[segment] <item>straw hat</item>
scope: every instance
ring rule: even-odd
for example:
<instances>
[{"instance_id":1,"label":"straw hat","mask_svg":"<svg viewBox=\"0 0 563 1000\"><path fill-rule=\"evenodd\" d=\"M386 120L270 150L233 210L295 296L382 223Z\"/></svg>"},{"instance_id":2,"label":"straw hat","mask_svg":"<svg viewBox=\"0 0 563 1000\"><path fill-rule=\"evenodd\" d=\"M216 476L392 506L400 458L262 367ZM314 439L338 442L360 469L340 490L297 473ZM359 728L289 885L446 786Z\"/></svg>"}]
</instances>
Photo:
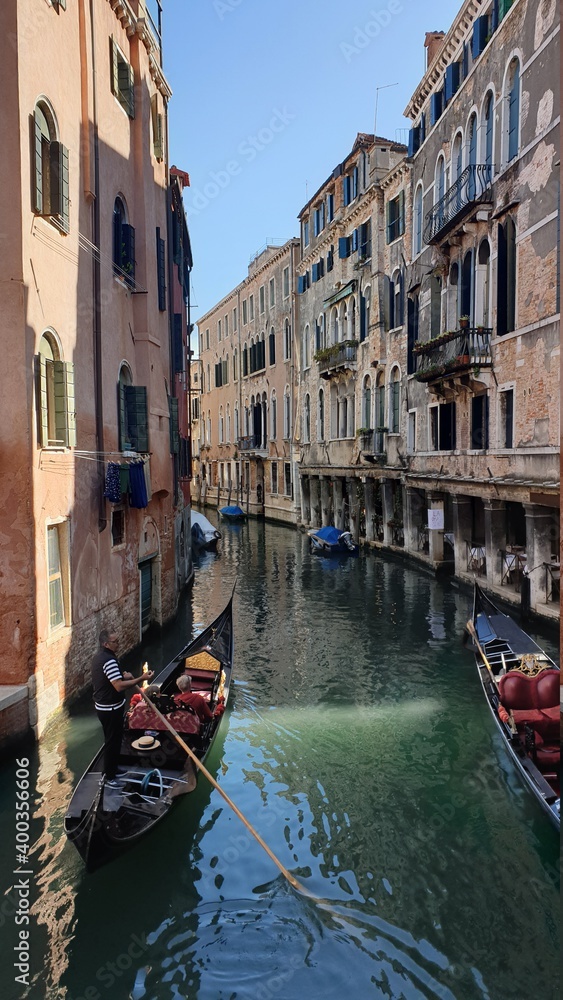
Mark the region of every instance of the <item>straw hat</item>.
<instances>
[{"instance_id":1,"label":"straw hat","mask_svg":"<svg viewBox=\"0 0 563 1000\"><path fill-rule=\"evenodd\" d=\"M136 740L131 743L132 748L142 751L146 751L153 750L161 746L160 742L152 736L145 735Z\"/></svg>"}]
</instances>

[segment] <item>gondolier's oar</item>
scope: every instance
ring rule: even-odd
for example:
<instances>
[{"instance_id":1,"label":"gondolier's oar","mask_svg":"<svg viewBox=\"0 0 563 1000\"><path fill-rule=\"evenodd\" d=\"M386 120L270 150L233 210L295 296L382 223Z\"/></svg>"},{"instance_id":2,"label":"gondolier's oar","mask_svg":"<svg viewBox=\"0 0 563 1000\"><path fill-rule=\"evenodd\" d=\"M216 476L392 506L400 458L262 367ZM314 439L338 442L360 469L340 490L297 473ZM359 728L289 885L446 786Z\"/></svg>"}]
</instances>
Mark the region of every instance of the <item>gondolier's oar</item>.
<instances>
[{"instance_id":1,"label":"gondolier's oar","mask_svg":"<svg viewBox=\"0 0 563 1000\"><path fill-rule=\"evenodd\" d=\"M293 888L312 898L316 898L298 882L295 878L283 865L235 804L216 781L204 765L185 742L162 713L156 707L142 689L137 688L146 702L197 767L221 795L266 852Z\"/></svg>"},{"instance_id":2,"label":"gondolier's oar","mask_svg":"<svg viewBox=\"0 0 563 1000\"><path fill-rule=\"evenodd\" d=\"M490 675L496 691L498 692L498 685L491 666L485 653L481 645L475 628L473 623L470 619L467 623L466 627L473 640ZM517 733L517 727L511 710L509 711L505 709L509 717L510 729L515 736Z\"/></svg>"}]
</instances>

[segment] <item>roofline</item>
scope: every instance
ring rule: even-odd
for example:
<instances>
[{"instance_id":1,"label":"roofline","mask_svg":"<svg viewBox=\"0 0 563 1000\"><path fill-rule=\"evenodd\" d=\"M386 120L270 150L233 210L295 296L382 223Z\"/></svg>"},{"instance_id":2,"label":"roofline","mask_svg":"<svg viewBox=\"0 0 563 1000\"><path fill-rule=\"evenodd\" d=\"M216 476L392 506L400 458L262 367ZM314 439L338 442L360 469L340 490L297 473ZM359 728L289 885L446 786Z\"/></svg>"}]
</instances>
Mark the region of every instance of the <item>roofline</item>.
<instances>
[{"instance_id":1,"label":"roofline","mask_svg":"<svg viewBox=\"0 0 563 1000\"><path fill-rule=\"evenodd\" d=\"M376 146L384 145L397 152L407 152L407 146L393 140L367 133L358 133L353 147L349 154L336 166L328 177L320 186L300 211L297 217L300 220L303 214L318 197L325 187L333 180L335 172L341 166L343 169L350 159L360 150L370 150ZM364 142L358 141L361 135L370 141Z\"/></svg>"}]
</instances>

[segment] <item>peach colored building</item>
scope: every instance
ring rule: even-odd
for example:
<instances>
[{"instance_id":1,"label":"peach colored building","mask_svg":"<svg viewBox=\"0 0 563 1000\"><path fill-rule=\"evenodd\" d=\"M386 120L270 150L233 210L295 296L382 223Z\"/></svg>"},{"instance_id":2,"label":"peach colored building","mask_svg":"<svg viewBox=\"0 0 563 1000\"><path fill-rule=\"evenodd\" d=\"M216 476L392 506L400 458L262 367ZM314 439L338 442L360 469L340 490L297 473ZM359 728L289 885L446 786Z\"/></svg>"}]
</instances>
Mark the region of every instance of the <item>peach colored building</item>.
<instances>
[{"instance_id":1,"label":"peach colored building","mask_svg":"<svg viewBox=\"0 0 563 1000\"><path fill-rule=\"evenodd\" d=\"M185 409L176 375L186 367L186 318L178 334L183 360L171 359L174 324L173 275L168 272L171 202L166 155L168 84L162 70L159 3L145 0L98 0L67 3L43 0L9 0L0 7L0 47L5 80L2 125L1 243L3 376L0 405L1 493L0 633L4 653L0 670L0 741L32 728L38 737L52 712L89 683L89 668L101 626L119 631L122 652L136 645L151 622L160 623L174 615L179 589L191 573L190 552L175 551L175 538L183 520L189 535L189 489L179 490L181 424L175 417Z\"/></svg>"},{"instance_id":2,"label":"peach colored building","mask_svg":"<svg viewBox=\"0 0 563 1000\"><path fill-rule=\"evenodd\" d=\"M219 507L229 502L241 504L250 514L295 523L294 388L294 332L296 324L294 283L299 241L292 239L280 246L270 243L251 259L247 278L198 321L201 374L198 458L198 479L196 483L196 499Z\"/></svg>"}]
</instances>

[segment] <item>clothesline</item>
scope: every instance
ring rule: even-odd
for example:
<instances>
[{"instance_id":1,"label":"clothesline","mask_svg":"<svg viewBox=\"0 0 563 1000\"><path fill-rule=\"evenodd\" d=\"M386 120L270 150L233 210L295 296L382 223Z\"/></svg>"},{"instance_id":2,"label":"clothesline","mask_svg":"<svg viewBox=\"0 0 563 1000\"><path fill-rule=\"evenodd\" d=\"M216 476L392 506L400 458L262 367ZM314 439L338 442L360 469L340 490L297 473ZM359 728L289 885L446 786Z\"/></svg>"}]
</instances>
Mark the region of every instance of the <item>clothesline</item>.
<instances>
[{"instance_id":1,"label":"clothesline","mask_svg":"<svg viewBox=\"0 0 563 1000\"><path fill-rule=\"evenodd\" d=\"M149 461L140 457L136 459L117 462L108 462L105 481L104 496L112 503L121 503L124 494L128 494L131 507L142 509L146 508L152 496Z\"/></svg>"}]
</instances>

